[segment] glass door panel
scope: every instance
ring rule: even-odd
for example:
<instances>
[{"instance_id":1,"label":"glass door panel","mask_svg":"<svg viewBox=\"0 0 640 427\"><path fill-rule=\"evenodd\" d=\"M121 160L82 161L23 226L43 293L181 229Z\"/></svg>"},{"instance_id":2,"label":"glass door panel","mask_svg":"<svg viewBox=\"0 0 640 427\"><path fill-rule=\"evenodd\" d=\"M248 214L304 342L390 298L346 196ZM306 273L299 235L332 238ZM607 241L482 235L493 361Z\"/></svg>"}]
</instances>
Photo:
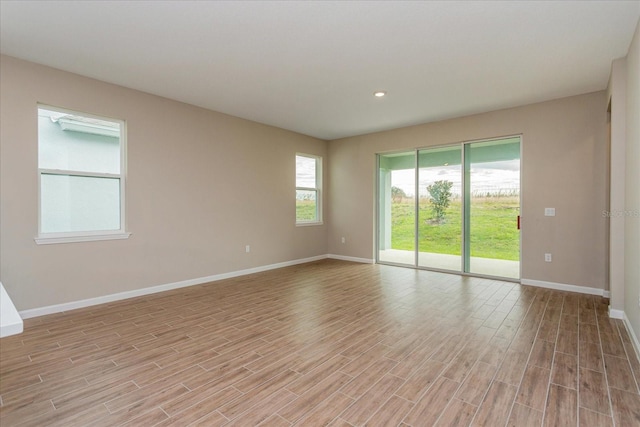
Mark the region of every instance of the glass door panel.
<instances>
[{"instance_id":1,"label":"glass door panel","mask_svg":"<svg viewBox=\"0 0 640 427\"><path fill-rule=\"evenodd\" d=\"M465 144L464 154L465 164L465 253L465 272L516 279L520 277L520 233L518 229L518 220L520 213L520 137Z\"/></svg>"},{"instance_id":2,"label":"glass door panel","mask_svg":"<svg viewBox=\"0 0 640 427\"><path fill-rule=\"evenodd\" d=\"M415 172L416 156L414 151L410 152L382 155L378 156L379 165L378 174L378 261L397 264L405 264L415 266L415 229L416 219L415 206L416 182Z\"/></svg>"},{"instance_id":3,"label":"glass door panel","mask_svg":"<svg viewBox=\"0 0 640 427\"><path fill-rule=\"evenodd\" d=\"M420 150L418 154L419 161L418 168L418 266L444 270L461 271L462 263L462 149L460 145L448 147Z\"/></svg>"}]
</instances>

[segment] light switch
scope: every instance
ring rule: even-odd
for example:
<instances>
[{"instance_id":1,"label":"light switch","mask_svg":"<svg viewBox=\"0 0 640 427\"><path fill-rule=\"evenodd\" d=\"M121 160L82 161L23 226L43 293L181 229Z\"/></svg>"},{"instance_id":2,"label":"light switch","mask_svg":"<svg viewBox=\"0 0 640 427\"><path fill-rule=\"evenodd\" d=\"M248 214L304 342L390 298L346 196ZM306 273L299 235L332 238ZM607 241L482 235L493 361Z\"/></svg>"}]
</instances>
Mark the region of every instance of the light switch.
<instances>
[{"instance_id":1,"label":"light switch","mask_svg":"<svg viewBox=\"0 0 640 427\"><path fill-rule=\"evenodd\" d=\"M555 216L555 208L545 208L545 216Z\"/></svg>"}]
</instances>

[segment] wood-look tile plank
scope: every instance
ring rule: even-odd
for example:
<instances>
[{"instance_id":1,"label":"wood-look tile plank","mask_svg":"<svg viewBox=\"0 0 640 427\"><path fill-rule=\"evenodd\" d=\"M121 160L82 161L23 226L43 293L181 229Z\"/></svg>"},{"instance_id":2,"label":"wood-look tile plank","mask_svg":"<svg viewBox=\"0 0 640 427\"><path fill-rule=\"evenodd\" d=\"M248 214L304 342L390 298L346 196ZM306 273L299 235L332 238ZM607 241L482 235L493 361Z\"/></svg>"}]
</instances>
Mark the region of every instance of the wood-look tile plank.
<instances>
[{"instance_id":1,"label":"wood-look tile plank","mask_svg":"<svg viewBox=\"0 0 640 427\"><path fill-rule=\"evenodd\" d=\"M435 426L439 426L462 427L469 426L477 410L477 406L470 404L454 398L449 404L436 423Z\"/></svg>"},{"instance_id":2,"label":"wood-look tile plank","mask_svg":"<svg viewBox=\"0 0 640 427\"><path fill-rule=\"evenodd\" d=\"M550 342L543 340L537 339L534 343L533 348L531 352L530 358L528 363L531 365L547 369L551 369L553 360L555 347L555 343Z\"/></svg>"},{"instance_id":3,"label":"wood-look tile plank","mask_svg":"<svg viewBox=\"0 0 640 427\"><path fill-rule=\"evenodd\" d=\"M610 415L610 406L608 390L606 380L603 373L580 367L579 376L580 380L579 387L579 403L581 407L604 414Z\"/></svg>"},{"instance_id":4,"label":"wood-look tile plank","mask_svg":"<svg viewBox=\"0 0 640 427\"><path fill-rule=\"evenodd\" d=\"M282 389L262 399L255 405L243 414L236 418L234 418L232 422L225 425L230 427L233 426L241 427L258 425L275 413L282 407L296 399L297 395L285 389Z\"/></svg>"},{"instance_id":5,"label":"wood-look tile plank","mask_svg":"<svg viewBox=\"0 0 640 427\"><path fill-rule=\"evenodd\" d=\"M327 425L335 419L354 402L354 400L340 392L335 392L301 418L294 424L297 426L322 426ZM281 418L286 421L284 418L280 417Z\"/></svg>"},{"instance_id":6,"label":"wood-look tile plank","mask_svg":"<svg viewBox=\"0 0 640 427\"><path fill-rule=\"evenodd\" d=\"M181 387L186 392L189 390L181 384L183 378L186 379L200 375L204 370L197 365L161 379L150 385L136 389L128 393L124 393L113 399L106 401L105 405L110 412L116 412L147 398L151 395L171 388L177 385Z\"/></svg>"},{"instance_id":7,"label":"wood-look tile plank","mask_svg":"<svg viewBox=\"0 0 640 427\"><path fill-rule=\"evenodd\" d=\"M183 386L178 384L171 387L159 389L154 393L118 411L110 411L109 415L101 419L98 424L106 427L125 424L137 419L146 413L158 410L165 416L155 422L157 423L162 421L166 418L169 418L167 414L158 407L162 402L178 398L186 394L188 390Z\"/></svg>"},{"instance_id":8,"label":"wood-look tile plank","mask_svg":"<svg viewBox=\"0 0 640 427\"><path fill-rule=\"evenodd\" d=\"M609 334L607 333L601 333L601 339L602 349L603 353L607 355L611 355L619 357L626 357L626 352L623 344L616 329Z\"/></svg>"},{"instance_id":9,"label":"wood-look tile plank","mask_svg":"<svg viewBox=\"0 0 640 427\"><path fill-rule=\"evenodd\" d=\"M51 381L43 382L7 393L2 394L2 406L5 407L18 406L18 407L33 403L49 400L53 398L74 390L88 386L88 384L84 378L77 378L70 381Z\"/></svg>"},{"instance_id":10,"label":"wood-look tile plank","mask_svg":"<svg viewBox=\"0 0 640 427\"><path fill-rule=\"evenodd\" d=\"M558 335L556 343L556 351L558 352L575 355L578 355L578 336L577 332L560 329Z\"/></svg>"},{"instance_id":11,"label":"wood-look tile plank","mask_svg":"<svg viewBox=\"0 0 640 427\"><path fill-rule=\"evenodd\" d=\"M90 425L103 419L108 413L105 407L101 405L96 405L79 411L77 408L69 407L63 410L57 411L52 414L45 417L40 417L34 425L29 422L25 424L19 424L22 426L30 426L28 425L40 426L45 425L53 427L65 427L78 425L79 426Z\"/></svg>"},{"instance_id":12,"label":"wood-look tile plank","mask_svg":"<svg viewBox=\"0 0 640 427\"><path fill-rule=\"evenodd\" d=\"M242 393L231 387L229 387L201 400L188 408L181 408L180 403L174 408L171 401L164 404L161 407L171 418L162 424L169 425L188 425L215 412L214 418L218 419L221 417L227 420L216 410L225 404L241 397ZM165 407L170 411L164 410Z\"/></svg>"},{"instance_id":13,"label":"wood-look tile plank","mask_svg":"<svg viewBox=\"0 0 640 427\"><path fill-rule=\"evenodd\" d=\"M510 417L507 423L507 426L512 427L539 427L542 425L543 417L543 412L521 404L517 403L513 406Z\"/></svg>"},{"instance_id":14,"label":"wood-look tile plank","mask_svg":"<svg viewBox=\"0 0 640 427\"><path fill-rule=\"evenodd\" d=\"M414 374L430 357L433 353L434 349L429 338L423 344L413 351L412 351L404 358L398 361L398 364L392 369L391 373L401 378L408 378ZM346 373L350 373L347 370L342 370Z\"/></svg>"},{"instance_id":15,"label":"wood-look tile plank","mask_svg":"<svg viewBox=\"0 0 640 427\"><path fill-rule=\"evenodd\" d=\"M476 362L479 356L478 352L471 350L462 350L451 362L442 375L456 382L462 382L469 373Z\"/></svg>"},{"instance_id":16,"label":"wood-look tile plank","mask_svg":"<svg viewBox=\"0 0 640 427\"><path fill-rule=\"evenodd\" d=\"M572 426L577 424L577 391L574 389L569 389L555 384L551 384L546 408L544 424L550 426Z\"/></svg>"},{"instance_id":17,"label":"wood-look tile plank","mask_svg":"<svg viewBox=\"0 0 640 427\"><path fill-rule=\"evenodd\" d=\"M353 425L344 420L340 418L337 418L328 425L327 427L354 427Z\"/></svg>"},{"instance_id":18,"label":"wood-look tile plank","mask_svg":"<svg viewBox=\"0 0 640 427\"><path fill-rule=\"evenodd\" d=\"M52 399L52 403L57 410L69 407L77 408L87 408L113 399L118 397L140 389L132 381L105 386L101 385L84 387L65 394L59 397Z\"/></svg>"},{"instance_id":19,"label":"wood-look tile plank","mask_svg":"<svg viewBox=\"0 0 640 427\"><path fill-rule=\"evenodd\" d=\"M492 365L498 366L501 364L505 357L511 341L507 339L499 337L494 336L488 343L482 355L479 360L482 362Z\"/></svg>"},{"instance_id":20,"label":"wood-look tile plank","mask_svg":"<svg viewBox=\"0 0 640 427\"><path fill-rule=\"evenodd\" d=\"M537 339L547 341L551 343L555 343L557 338L558 330L558 321L553 321L543 320L540 326Z\"/></svg>"},{"instance_id":21,"label":"wood-look tile plank","mask_svg":"<svg viewBox=\"0 0 640 427\"><path fill-rule=\"evenodd\" d=\"M279 411L278 414L288 421L295 422L304 416L306 412L313 409L328 397L339 390L342 392L341 388L351 380L349 376L340 372L336 372L309 390Z\"/></svg>"},{"instance_id":22,"label":"wood-look tile plank","mask_svg":"<svg viewBox=\"0 0 640 427\"><path fill-rule=\"evenodd\" d=\"M443 377L440 377L415 405L403 421L409 425L433 425L443 412L459 386L460 384Z\"/></svg>"},{"instance_id":23,"label":"wood-look tile plank","mask_svg":"<svg viewBox=\"0 0 640 427\"><path fill-rule=\"evenodd\" d=\"M287 427L291 426L291 423L276 414L274 414L258 425L261 427Z\"/></svg>"},{"instance_id":24,"label":"wood-look tile plank","mask_svg":"<svg viewBox=\"0 0 640 427\"><path fill-rule=\"evenodd\" d=\"M604 363L599 343L591 343L583 341L580 341L579 346L579 365L580 367L604 373Z\"/></svg>"},{"instance_id":25,"label":"wood-look tile plank","mask_svg":"<svg viewBox=\"0 0 640 427\"><path fill-rule=\"evenodd\" d=\"M394 395L376 411L365 425L368 427L386 427L392 425L398 425L410 411L414 405L413 403Z\"/></svg>"},{"instance_id":26,"label":"wood-look tile plank","mask_svg":"<svg viewBox=\"0 0 640 427\"><path fill-rule=\"evenodd\" d=\"M581 341L585 341L591 343L600 343L600 338L597 325L589 324L584 324L580 323L579 326L579 337Z\"/></svg>"},{"instance_id":27,"label":"wood-look tile plank","mask_svg":"<svg viewBox=\"0 0 640 427\"><path fill-rule=\"evenodd\" d=\"M541 411L544 410L549 383L550 370L531 365L528 365L526 369L518 391L516 402Z\"/></svg>"},{"instance_id":28,"label":"wood-look tile plank","mask_svg":"<svg viewBox=\"0 0 640 427\"><path fill-rule=\"evenodd\" d=\"M186 393L179 397L160 403L161 408L171 417L188 409L204 406L210 408L210 412L217 409L223 405L238 398L243 394L231 386L221 390L205 387L203 390L196 390Z\"/></svg>"},{"instance_id":29,"label":"wood-look tile plank","mask_svg":"<svg viewBox=\"0 0 640 427\"><path fill-rule=\"evenodd\" d=\"M409 401L414 402L434 383L446 366L444 363L439 362L432 360L428 360L404 383L396 393L399 396Z\"/></svg>"},{"instance_id":30,"label":"wood-look tile plank","mask_svg":"<svg viewBox=\"0 0 640 427\"><path fill-rule=\"evenodd\" d=\"M352 361L344 356L338 355L306 374L301 376L301 377L287 386L287 389L298 395L302 395L303 394L332 373L336 371L345 372L341 370Z\"/></svg>"},{"instance_id":31,"label":"wood-look tile plank","mask_svg":"<svg viewBox=\"0 0 640 427\"><path fill-rule=\"evenodd\" d=\"M602 427L613 427L613 419L609 416L580 407L578 415L579 419L578 427L591 427L595 426Z\"/></svg>"},{"instance_id":32,"label":"wood-look tile plank","mask_svg":"<svg viewBox=\"0 0 640 427\"><path fill-rule=\"evenodd\" d=\"M226 425L229 421L229 419L225 417L218 411L214 411L202 417L193 423L189 424L189 427L220 427Z\"/></svg>"},{"instance_id":33,"label":"wood-look tile plank","mask_svg":"<svg viewBox=\"0 0 640 427\"><path fill-rule=\"evenodd\" d=\"M518 386L520 383L525 370L529 354L517 351L508 350L504 359L495 377L495 380Z\"/></svg>"},{"instance_id":34,"label":"wood-look tile plank","mask_svg":"<svg viewBox=\"0 0 640 427\"><path fill-rule=\"evenodd\" d=\"M251 390L239 398L224 405L217 410L228 419L232 419L259 403L263 399L284 387L300 376L297 373L287 370L266 381L266 382Z\"/></svg>"},{"instance_id":35,"label":"wood-look tile plank","mask_svg":"<svg viewBox=\"0 0 640 427\"><path fill-rule=\"evenodd\" d=\"M554 358L554 362L551 374L551 382L558 385L576 390L577 386L578 373L577 356L556 352Z\"/></svg>"},{"instance_id":36,"label":"wood-look tile plank","mask_svg":"<svg viewBox=\"0 0 640 427\"><path fill-rule=\"evenodd\" d=\"M477 407L482 401L487 391L496 371L497 367L494 365L490 365L483 362L478 362L472 369L464 381L455 395L455 398L459 400L473 405Z\"/></svg>"},{"instance_id":37,"label":"wood-look tile plank","mask_svg":"<svg viewBox=\"0 0 640 427\"><path fill-rule=\"evenodd\" d=\"M365 371L360 374L352 380L345 386L342 388L341 392L355 399L359 398L363 394L374 384L393 368L398 363L389 359L381 359L373 364Z\"/></svg>"},{"instance_id":38,"label":"wood-look tile plank","mask_svg":"<svg viewBox=\"0 0 640 427\"><path fill-rule=\"evenodd\" d=\"M609 386L615 388L636 393L638 393L638 388L632 373L628 360L606 354L604 354L605 369Z\"/></svg>"},{"instance_id":39,"label":"wood-look tile plank","mask_svg":"<svg viewBox=\"0 0 640 427\"><path fill-rule=\"evenodd\" d=\"M363 425L377 409L388 400L389 396L393 395L405 380L387 373L382 379L375 384L364 394L351 405L345 412L341 414L341 418L355 425Z\"/></svg>"},{"instance_id":40,"label":"wood-look tile plank","mask_svg":"<svg viewBox=\"0 0 640 427\"><path fill-rule=\"evenodd\" d=\"M20 422L26 422L34 418L40 417L46 414L51 414L55 409L50 400L21 405L4 406L0 407L0 425L6 424L11 426L16 425Z\"/></svg>"},{"instance_id":41,"label":"wood-look tile plank","mask_svg":"<svg viewBox=\"0 0 640 427\"><path fill-rule=\"evenodd\" d=\"M504 426L508 420L517 392L517 388L509 384L497 381L494 381L489 388L483 401L480 406L472 425L479 426L495 426L500 425Z\"/></svg>"},{"instance_id":42,"label":"wood-look tile plank","mask_svg":"<svg viewBox=\"0 0 640 427\"><path fill-rule=\"evenodd\" d=\"M569 332L578 333L578 316L574 315L571 315L563 313L561 316L559 327L561 331L562 330Z\"/></svg>"},{"instance_id":43,"label":"wood-look tile plank","mask_svg":"<svg viewBox=\"0 0 640 427\"><path fill-rule=\"evenodd\" d=\"M639 394L613 388L610 388L610 394L613 411L613 417L617 426L635 426L640 425L640 396Z\"/></svg>"},{"instance_id":44,"label":"wood-look tile plank","mask_svg":"<svg viewBox=\"0 0 640 427\"><path fill-rule=\"evenodd\" d=\"M637 355L634 348L633 344L630 342L625 342L624 344L627 356L628 359L637 384L640 386L640 360Z\"/></svg>"}]
</instances>

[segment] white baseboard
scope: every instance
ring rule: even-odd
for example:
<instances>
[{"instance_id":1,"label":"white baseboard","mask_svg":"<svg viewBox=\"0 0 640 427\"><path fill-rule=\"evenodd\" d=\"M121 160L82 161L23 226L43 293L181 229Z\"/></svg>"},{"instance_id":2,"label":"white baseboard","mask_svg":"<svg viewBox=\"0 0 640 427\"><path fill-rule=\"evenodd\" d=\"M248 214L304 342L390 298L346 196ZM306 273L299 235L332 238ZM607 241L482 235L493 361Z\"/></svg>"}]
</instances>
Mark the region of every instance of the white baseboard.
<instances>
[{"instance_id":1,"label":"white baseboard","mask_svg":"<svg viewBox=\"0 0 640 427\"><path fill-rule=\"evenodd\" d=\"M321 260L327 258L360 263L372 264L376 261L371 259L330 254L311 257L283 262L236 271L149 287L87 299L37 308L19 311L21 318L25 319L82 308L156 293L237 277L285 267ZM593 288L564 284L526 279L521 279L522 284L552 289L604 296L604 289ZM623 319L624 312L617 310L611 310L611 317Z\"/></svg>"},{"instance_id":2,"label":"white baseboard","mask_svg":"<svg viewBox=\"0 0 640 427\"><path fill-rule=\"evenodd\" d=\"M327 258L340 260L354 262L361 263L372 264L376 261L373 259L361 258L355 257L345 256L333 254L329 254L328 253Z\"/></svg>"},{"instance_id":3,"label":"white baseboard","mask_svg":"<svg viewBox=\"0 0 640 427\"><path fill-rule=\"evenodd\" d=\"M635 350L636 356L640 361L640 342L639 342L636 334L628 318L625 313L623 317L623 322L632 341L633 346Z\"/></svg>"},{"instance_id":4,"label":"white baseboard","mask_svg":"<svg viewBox=\"0 0 640 427\"><path fill-rule=\"evenodd\" d=\"M605 290L601 289L574 285L543 281L527 279L521 279L521 284L551 289L572 292L594 295L604 296Z\"/></svg>"},{"instance_id":5,"label":"white baseboard","mask_svg":"<svg viewBox=\"0 0 640 427\"><path fill-rule=\"evenodd\" d=\"M322 255L273 264L221 274L198 278L177 282L144 288L113 294L71 302L37 308L25 310L19 312L20 316L25 319L87 307L160 292L192 286L255 273L311 262L328 258L328 255Z\"/></svg>"},{"instance_id":6,"label":"white baseboard","mask_svg":"<svg viewBox=\"0 0 640 427\"><path fill-rule=\"evenodd\" d=\"M610 298L610 291L604 290L603 293L602 297L603 296L605 298Z\"/></svg>"},{"instance_id":7,"label":"white baseboard","mask_svg":"<svg viewBox=\"0 0 640 427\"><path fill-rule=\"evenodd\" d=\"M622 310L612 309L609 305L608 313L610 318L619 319L624 319L625 315L624 311Z\"/></svg>"}]
</instances>

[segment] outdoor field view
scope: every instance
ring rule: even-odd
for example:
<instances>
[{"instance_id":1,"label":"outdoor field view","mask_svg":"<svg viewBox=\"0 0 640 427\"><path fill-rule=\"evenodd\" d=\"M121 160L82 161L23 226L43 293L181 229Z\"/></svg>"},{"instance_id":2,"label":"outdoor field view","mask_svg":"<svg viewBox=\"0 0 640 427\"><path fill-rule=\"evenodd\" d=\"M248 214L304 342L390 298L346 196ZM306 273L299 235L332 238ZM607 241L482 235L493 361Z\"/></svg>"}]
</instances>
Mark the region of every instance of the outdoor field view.
<instances>
[{"instance_id":1,"label":"outdoor field view","mask_svg":"<svg viewBox=\"0 0 640 427\"><path fill-rule=\"evenodd\" d=\"M473 195L470 210L473 232L470 237L471 256L476 257L518 261L519 257L519 233L516 222L520 207L518 194L513 190L497 191ZM443 218L438 220L433 208L432 198L428 196L421 197L419 202L418 243L418 252L424 252L455 255L461 255L461 235L462 231L461 200L460 195L452 195L449 206L445 208ZM413 197L397 197L392 200L391 249L414 251L414 242L415 206Z\"/></svg>"}]
</instances>

